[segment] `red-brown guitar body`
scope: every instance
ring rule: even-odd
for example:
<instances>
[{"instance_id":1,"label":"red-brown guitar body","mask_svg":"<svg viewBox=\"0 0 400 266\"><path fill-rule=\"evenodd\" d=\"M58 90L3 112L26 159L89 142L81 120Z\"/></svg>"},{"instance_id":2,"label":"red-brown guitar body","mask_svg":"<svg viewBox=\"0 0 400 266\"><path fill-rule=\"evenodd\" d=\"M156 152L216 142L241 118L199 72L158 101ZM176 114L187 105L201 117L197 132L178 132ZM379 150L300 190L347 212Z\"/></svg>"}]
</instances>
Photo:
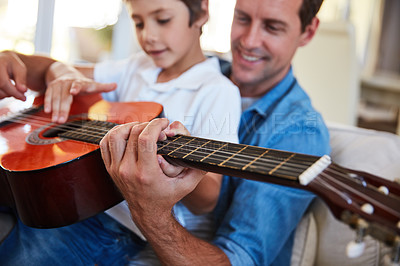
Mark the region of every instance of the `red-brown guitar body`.
<instances>
[{"instance_id":1,"label":"red-brown guitar body","mask_svg":"<svg viewBox=\"0 0 400 266\"><path fill-rule=\"evenodd\" d=\"M115 187L102 162L100 151L98 144L60 138L49 134L57 125L50 122L50 116L41 110L32 114L26 115L0 127L0 205L12 207L26 225L39 228L47 228L65 226L90 217L113 206L122 200L122 196ZM82 117L119 124L135 121L146 122L160 115L162 111L162 106L156 103L148 102L122 103L113 103L102 100L99 94L75 97L69 116L78 120ZM41 105L42 97L37 97L33 105ZM2 114L7 110L1 109Z\"/></svg>"}]
</instances>

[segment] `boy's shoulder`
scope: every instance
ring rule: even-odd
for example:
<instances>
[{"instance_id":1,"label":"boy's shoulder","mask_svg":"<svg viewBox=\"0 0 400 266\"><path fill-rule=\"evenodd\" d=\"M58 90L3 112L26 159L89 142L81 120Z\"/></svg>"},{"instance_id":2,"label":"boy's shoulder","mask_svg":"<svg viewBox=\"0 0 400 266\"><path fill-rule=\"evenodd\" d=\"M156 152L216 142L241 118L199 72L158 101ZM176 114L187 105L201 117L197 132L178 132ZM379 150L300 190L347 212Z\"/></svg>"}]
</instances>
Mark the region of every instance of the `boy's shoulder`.
<instances>
[{"instance_id":1,"label":"boy's shoulder","mask_svg":"<svg viewBox=\"0 0 400 266\"><path fill-rule=\"evenodd\" d=\"M218 57L214 56L212 57L208 57L206 61L204 64L205 73L202 73L207 77L204 81L209 84L214 84L218 85L223 84L230 84L234 86L235 86L229 78L229 74L226 72L229 67L230 69L230 63ZM226 73L223 72L225 71Z\"/></svg>"}]
</instances>

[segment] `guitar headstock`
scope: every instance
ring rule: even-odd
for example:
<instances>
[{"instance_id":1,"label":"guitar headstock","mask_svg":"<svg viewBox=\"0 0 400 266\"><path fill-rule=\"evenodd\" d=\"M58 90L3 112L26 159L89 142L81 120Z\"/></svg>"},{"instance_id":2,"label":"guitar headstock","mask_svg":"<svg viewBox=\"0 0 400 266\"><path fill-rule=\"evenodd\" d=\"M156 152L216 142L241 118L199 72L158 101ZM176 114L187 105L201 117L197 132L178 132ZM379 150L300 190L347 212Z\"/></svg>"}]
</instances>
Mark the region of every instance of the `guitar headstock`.
<instances>
[{"instance_id":1,"label":"guitar headstock","mask_svg":"<svg viewBox=\"0 0 400 266\"><path fill-rule=\"evenodd\" d=\"M348 225L356 231L357 238L355 242L360 243L365 235L369 235L389 246L392 246L398 253L400 249L400 184L368 173L347 169L332 163L322 172L312 182L308 184L309 189L323 199L328 206L335 217Z\"/></svg>"}]
</instances>

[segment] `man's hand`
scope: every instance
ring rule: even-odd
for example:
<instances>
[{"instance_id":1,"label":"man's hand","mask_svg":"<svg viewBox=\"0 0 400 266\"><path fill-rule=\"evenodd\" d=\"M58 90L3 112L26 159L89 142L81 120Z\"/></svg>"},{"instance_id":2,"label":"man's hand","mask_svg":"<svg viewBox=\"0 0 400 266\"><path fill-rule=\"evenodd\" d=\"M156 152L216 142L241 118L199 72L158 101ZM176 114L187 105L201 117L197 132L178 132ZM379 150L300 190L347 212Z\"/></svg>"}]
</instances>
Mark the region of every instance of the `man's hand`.
<instances>
[{"instance_id":1,"label":"man's hand","mask_svg":"<svg viewBox=\"0 0 400 266\"><path fill-rule=\"evenodd\" d=\"M27 70L25 65L18 56L18 55L11 51L4 51L0 53L0 99L8 97L13 97L20 100L27 100L24 94L27 90L26 82L27 74Z\"/></svg>"},{"instance_id":2,"label":"man's hand","mask_svg":"<svg viewBox=\"0 0 400 266\"><path fill-rule=\"evenodd\" d=\"M100 144L103 159L107 169L115 183L127 201L131 211L133 219L137 222L141 220L151 221L155 223L161 217L166 217L171 215L171 211L173 206L186 195L193 191L204 175L203 171L172 166L162 159L160 155L157 155L157 141L165 139L167 135L174 135L178 133L185 134L184 126L180 127L175 124L167 128L168 124L168 119L156 119L148 123L131 123L118 126L108 132Z\"/></svg>"},{"instance_id":3,"label":"man's hand","mask_svg":"<svg viewBox=\"0 0 400 266\"><path fill-rule=\"evenodd\" d=\"M92 79L86 77L76 69L61 62L55 62L50 67L46 75L46 79L48 83L45 95L44 110L47 113L52 113L52 122L64 123L68 117L73 99L73 96L80 94L108 92L116 89L116 83L100 83L96 82Z\"/></svg>"}]
</instances>

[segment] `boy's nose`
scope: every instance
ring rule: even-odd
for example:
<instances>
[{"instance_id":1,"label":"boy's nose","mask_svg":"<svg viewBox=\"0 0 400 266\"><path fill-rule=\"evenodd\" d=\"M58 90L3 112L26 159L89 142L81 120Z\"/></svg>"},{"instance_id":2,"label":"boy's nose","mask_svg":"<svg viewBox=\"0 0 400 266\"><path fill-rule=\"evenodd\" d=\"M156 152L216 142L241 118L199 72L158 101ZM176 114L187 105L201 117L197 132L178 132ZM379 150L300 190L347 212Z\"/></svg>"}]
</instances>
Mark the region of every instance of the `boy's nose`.
<instances>
[{"instance_id":1,"label":"boy's nose","mask_svg":"<svg viewBox=\"0 0 400 266\"><path fill-rule=\"evenodd\" d=\"M155 43L153 42L157 41L157 35L154 29L152 29L148 27L146 28L145 28L142 34L143 34L143 38L146 43Z\"/></svg>"}]
</instances>

